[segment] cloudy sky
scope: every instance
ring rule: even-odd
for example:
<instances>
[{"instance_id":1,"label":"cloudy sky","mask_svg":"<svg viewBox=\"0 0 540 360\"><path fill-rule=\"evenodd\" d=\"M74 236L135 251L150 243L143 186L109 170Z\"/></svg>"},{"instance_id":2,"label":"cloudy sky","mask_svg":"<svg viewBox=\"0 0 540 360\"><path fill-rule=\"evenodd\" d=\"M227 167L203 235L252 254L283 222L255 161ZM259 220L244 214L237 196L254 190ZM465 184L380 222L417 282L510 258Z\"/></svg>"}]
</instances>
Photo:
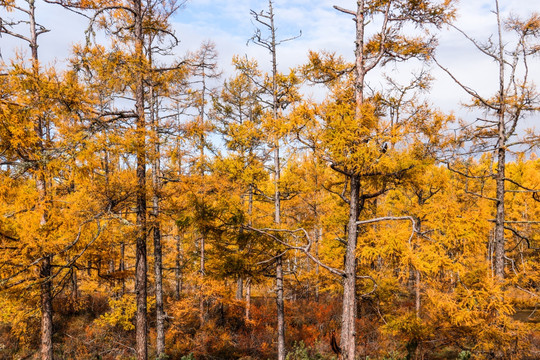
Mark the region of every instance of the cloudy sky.
<instances>
[{"instance_id":1,"label":"cloudy sky","mask_svg":"<svg viewBox=\"0 0 540 360\"><path fill-rule=\"evenodd\" d=\"M269 66L269 56L265 50L252 44L246 45L247 40L252 36L255 26L250 13L251 9L258 11L268 8L268 0L188 0L174 17L173 27L182 44L175 50L179 56L197 49L203 41L210 40L216 44L220 57L220 64L226 77L231 74L231 56L238 54L256 58L263 68ZM342 55L349 60L353 60L354 40L354 23L349 16L333 9L333 5L354 9L356 2L352 0L275 0L275 11L279 37L284 38L297 35L302 30L302 37L284 44L278 50L279 69L283 72L306 61L308 50L325 50ZM497 69L495 64L477 51L456 31L443 28L439 35L438 58L468 85L489 95L489 89L493 89L497 82ZM71 45L83 39L87 20L69 13L58 7L37 0L38 20L52 31L41 36L40 57L42 61L62 63L69 54ZM477 39L486 40L495 32L496 19L492 12L495 0L462 0L459 6L457 25ZM432 101L445 111L458 110L459 103L468 99L440 70L432 67L431 73L436 79L430 95ZM540 9L540 0L499 0L503 15L515 14L524 17ZM17 48L26 51L27 47L4 35L0 40L0 47L4 60L10 57ZM389 66L384 72L394 76L404 77L414 71L415 66ZM540 65L537 61L533 69L533 78L540 78ZM375 73L369 80L376 86L380 79L380 74ZM4 10L0 10L0 17L10 16Z\"/></svg>"}]
</instances>

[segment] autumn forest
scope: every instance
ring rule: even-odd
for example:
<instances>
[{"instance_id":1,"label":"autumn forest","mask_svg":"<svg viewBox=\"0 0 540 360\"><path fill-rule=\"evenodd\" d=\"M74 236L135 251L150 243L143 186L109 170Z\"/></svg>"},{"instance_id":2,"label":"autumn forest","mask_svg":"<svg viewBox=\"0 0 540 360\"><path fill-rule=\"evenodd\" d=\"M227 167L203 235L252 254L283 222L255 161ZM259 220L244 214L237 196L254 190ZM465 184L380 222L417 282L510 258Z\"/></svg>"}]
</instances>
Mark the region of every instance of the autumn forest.
<instances>
[{"instance_id":1,"label":"autumn forest","mask_svg":"<svg viewBox=\"0 0 540 360\"><path fill-rule=\"evenodd\" d=\"M500 0L487 0L496 27L491 37L479 38L458 26L460 4L455 0L358 0L345 7L327 5L356 31L349 41L355 54L341 54L323 49L305 49L306 61L291 68L282 66L280 49L303 34L277 28L281 8L271 0L245 14L254 25L247 44L262 50L260 59L240 53L230 59L220 57L212 40L203 42L197 51L182 49L182 35L171 26L172 19L193 2L176 0L0 0L0 42L14 38L21 47L12 55L3 44L0 62L0 359L240 359L317 360L394 359L540 359L540 160L537 155L540 138L534 127L539 117L540 97L535 86L540 49L540 13L518 16L501 11ZM44 8L79 18L86 26L62 63L40 62L42 39L52 35L38 20ZM489 91L471 86L437 51L440 34L455 32L494 67L471 69L495 81ZM434 68L458 89L466 102L453 104L455 111L444 111L430 96ZM396 78L384 69L405 69ZM234 71L221 70L232 61Z\"/></svg>"}]
</instances>

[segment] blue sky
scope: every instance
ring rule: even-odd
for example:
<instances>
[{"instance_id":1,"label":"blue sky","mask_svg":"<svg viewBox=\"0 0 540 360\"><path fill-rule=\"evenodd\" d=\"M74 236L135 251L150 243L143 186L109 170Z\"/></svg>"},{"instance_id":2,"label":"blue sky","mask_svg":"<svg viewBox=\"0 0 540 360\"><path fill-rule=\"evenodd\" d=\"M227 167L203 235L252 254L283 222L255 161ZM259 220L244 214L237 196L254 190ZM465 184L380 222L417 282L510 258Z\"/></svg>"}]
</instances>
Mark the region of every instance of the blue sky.
<instances>
[{"instance_id":1,"label":"blue sky","mask_svg":"<svg viewBox=\"0 0 540 360\"><path fill-rule=\"evenodd\" d=\"M348 16L333 9L333 5L353 9L357 1L351 0L275 0L274 5L279 35L283 37L295 36L301 29L303 37L285 44L279 49L278 58L281 72L306 61L308 50L325 50L335 52L350 60L353 60L354 40L354 22ZM181 48L195 50L203 40L209 39L215 41L226 74L231 71L230 60L234 54L246 54L257 59L262 67L269 67L269 58L264 49L258 48L252 44L246 47L246 42L253 33L255 27L249 13L250 9L256 10L267 9L268 0L188 0L184 9L181 9L175 19L175 26L182 41ZM496 85L496 64L478 52L458 32L443 29L439 35L438 57L463 80L473 87L487 93ZM490 35L496 32L496 19L492 12L496 3L492 0L462 0L458 6L457 25L468 33L481 40L487 40ZM433 101L447 111L458 109L460 103L467 101L467 96L438 69L432 69L432 74L436 77L431 96ZM500 6L504 15L514 14L525 17L535 11L540 11L540 0L500 0ZM384 71L391 75L404 78L418 67L413 65L400 65L394 68L390 67ZM533 76L540 79L540 64L537 63ZM380 73L374 73L371 80L376 83Z\"/></svg>"},{"instance_id":2,"label":"blue sky","mask_svg":"<svg viewBox=\"0 0 540 360\"><path fill-rule=\"evenodd\" d=\"M245 55L257 59L261 67L269 69L269 56L265 50L252 44L246 47L246 42L252 35L255 27L249 9L257 10L267 9L268 0L188 0L183 8L178 11L173 20L173 27L182 43L176 50L179 56L197 49L204 40L215 41L220 57L220 64L226 77L231 75L231 57L236 54ZM335 52L349 60L353 60L354 40L354 23L349 16L333 10L333 5L354 9L355 0L275 0L275 10L279 36L284 37L294 36L301 30L303 35L298 39L287 43L279 48L278 57L279 67L282 72L305 62L308 50L325 50ZM439 36L438 57L461 79L474 88L487 92L496 84L496 68L494 63L480 54L456 32L443 29ZM52 31L41 36L40 56L43 61L61 63L69 54L72 44L83 40L87 20L71 14L56 6L37 0L38 20ZM485 40L495 32L495 18L489 10L494 8L494 0L462 0L459 6L457 25L477 38ZM432 101L445 110L455 109L468 98L440 71L434 68L431 73L437 78L430 95ZM540 0L500 0L501 9L507 15L511 12L524 17L534 11L540 11ZM26 47L4 35L0 40L0 46L4 59L9 58L16 47L28 51ZM416 66L400 65L384 70L392 76L406 77ZM540 79L540 67L537 60L533 68L533 79ZM370 80L376 84L381 73L374 73ZM2 11L1 16L7 15Z\"/></svg>"}]
</instances>

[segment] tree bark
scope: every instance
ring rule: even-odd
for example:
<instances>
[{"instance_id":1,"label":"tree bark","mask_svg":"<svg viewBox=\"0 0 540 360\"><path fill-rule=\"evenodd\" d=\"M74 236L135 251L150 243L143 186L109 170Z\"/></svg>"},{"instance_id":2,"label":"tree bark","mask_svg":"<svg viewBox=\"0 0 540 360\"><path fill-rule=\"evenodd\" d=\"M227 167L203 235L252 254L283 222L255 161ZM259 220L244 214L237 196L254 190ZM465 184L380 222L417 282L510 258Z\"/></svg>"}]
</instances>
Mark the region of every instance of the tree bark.
<instances>
[{"instance_id":1,"label":"tree bark","mask_svg":"<svg viewBox=\"0 0 540 360\"><path fill-rule=\"evenodd\" d=\"M182 288L182 280L181 267L180 269L181 263L181 239L180 235L177 235L176 240L176 247L175 270L175 299L178 300L180 299Z\"/></svg>"},{"instance_id":2,"label":"tree bark","mask_svg":"<svg viewBox=\"0 0 540 360\"><path fill-rule=\"evenodd\" d=\"M125 268L125 243L122 241L120 245L120 252L119 269L122 273L122 279L121 277L122 285L121 295L122 297L125 293L126 289L125 283L126 283L124 274Z\"/></svg>"},{"instance_id":3,"label":"tree bark","mask_svg":"<svg viewBox=\"0 0 540 360\"><path fill-rule=\"evenodd\" d=\"M250 319L251 303L251 280L249 277L246 281L246 300L245 315L246 321L249 321Z\"/></svg>"},{"instance_id":4,"label":"tree bark","mask_svg":"<svg viewBox=\"0 0 540 360\"><path fill-rule=\"evenodd\" d=\"M276 301L277 309L278 351L278 359L285 359L286 352L284 338L285 340L285 330L284 309L283 286L283 277L282 258L281 256L277 259L276 266Z\"/></svg>"},{"instance_id":5,"label":"tree bark","mask_svg":"<svg viewBox=\"0 0 540 360\"><path fill-rule=\"evenodd\" d=\"M71 291L72 289L71 295L74 300L77 300L79 296L78 280L77 271L77 267L75 266L74 265L71 269L72 274L71 275Z\"/></svg>"},{"instance_id":6,"label":"tree bark","mask_svg":"<svg viewBox=\"0 0 540 360\"><path fill-rule=\"evenodd\" d=\"M158 359L165 358L165 316L163 300L162 254L161 231L159 219L160 211L160 193L161 189L160 176L160 147L158 133L159 124L158 123L158 113L156 107L156 98L153 86L150 89L150 114L154 136L154 157L152 165L152 179L153 195L152 202L153 208L152 212L153 220L154 263L155 283L156 315L156 350Z\"/></svg>"},{"instance_id":7,"label":"tree bark","mask_svg":"<svg viewBox=\"0 0 540 360\"><path fill-rule=\"evenodd\" d=\"M40 267L41 295L41 360L53 360L53 317L52 294L52 280L51 276L52 256L46 254ZM35 129L38 140L39 160L37 167L36 185L40 201L46 204L48 201L47 181L44 168L41 160L44 150L44 126L43 119L38 118L35 125ZM29 45L31 49L32 63L33 73L36 81L39 76L38 42L38 32L35 14L35 0L28 0L28 10L30 30L30 40ZM47 209L45 208L42 213L40 223L41 226L46 226L48 219ZM36 94L37 97L41 96Z\"/></svg>"},{"instance_id":8,"label":"tree bark","mask_svg":"<svg viewBox=\"0 0 540 360\"><path fill-rule=\"evenodd\" d=\"M52 260L52 256L46 256L44 259L40 269L40 277L42 282L41 287L41 360L53 360L53 344L52 340L53 332L53 319L52 296L51 264Z\"/></svg>"},{"instance_id":9,"label":"tree bark","mask_svg":"<svg viewBox=\"0 0 540 360\"><path fill-rule=\"evenodd\" d=\"M323 232L322 228L320 224L318 224L315 230L315 255L318 259L319 257L319 248L323 233ZM320 300L320 266L317 262L316 267L316 278L315 293L315 297L317 304Z\"/></svg>"},{"instance_id":10,"label":"tree bark","mask_svg":"<svg viewBox=\"0 0 540 360\"><path fill-rule=\"evenodd\" d=\"M147 229L146 206L146 155L145 148L146 144L144 104L143 66L143 29L142 18L143 16L141 0L134 0L134 13L135 21L134 25L135 37L135 51L138 69L136 71L135 103L137 118L136 148L137 168L136 172L137 178L136 207L136 221L138 228L136 243L136 277L135 281L136 303L137 312L136 315L136 350L137 360L147 360L148 356L147 345L148 341L147 326L147 254L146 237Z\"/></svg>"},{"instance_id":11,"label":"tree bark","mask_svg":"<svg viewBox=\"0 0 540 360\"><path fill-rule=\"evenodd\" d=\"M364 17L364 0L358 0L356 19L356 37L355 60L355 99L356 105L355 114L355 118L358 122L362 120L362 108L364 104L364 81L365 75L364 52L364 34L365 30Z\"/></svg>"},{"instance_id":12,"label":"tree bark","mask_svg":"<svg viewBox=\"0 0 540 360\"><path fill-rule=\"evenodd\" d=\"M237 279L236 299L237 300L242 300L243 298L243 281L242 277L239 276Z\"/></svg>"},{"instance_id":13,"label":"tree bark","mask_svg":"<svg viewBox=\"0 0 540 360\"><path fill-rule=\"evenodd\" d=\"M495 274L497 278L504 279L505 251L505 239L504 235L505 213L505 184L506 150L506 134L505 113L506 109L505 84L505 77L504 49L502 41L502 26L500 17L499 4L496 0L496 12L498 27L499 53L499 99L498 122L497 155L496 186L496 199L495 238Z\"/></svg>"},{"instance_id":14,"label":"tree bark","mask_svg":"<svg viewBox=\"0 0 540 360\"><path fill-rule=\"evenodd\" d=\"M279 257L276 263L276 287L277 317L278 355L278 360L285 360L285 331L284 310L283 287L283 270L282 257ZM277 122L278 116L277 62L276 39L273 8L273 2L269 0L269 15L271 35L272 74L272 112L274 122ZM281 222L281 213L280 180L280 150L279 137L275 133L274 146L274 170L275 174L274 179L274 222L279 225Z\"/></svg>"},{"instance_id":15,"label":"tree bark","mask_svg":"<svg viewBox=\"0 0 540 360\"><path fill-rule=\"evenodd\" d=\"M356 252L358 232L358 225L355 223L358 221L360 209L360 177L353 171L350 180L349 218L347 228L347 242L345 260L344 290L343 299L341 339L340 346L341 344L342 355L344 360L355 360L356 348L356 332L355 323L357 315L356 296ZM362 121L362 108L364 104L364 80L365 76L364 59L364 15L365 9L364 0L357 0L356 23L355 74L355 119L359 125Z\"/></svg>"},{"instance_id":16,"label":"tree bark","mask_svg":"<svg viewBox=\"0 0 540 360\"><path fill-rule=\"evenodd\" d=\"M347 227L347 242L345 260L343 286L344 286L342 315L341 326L341 339L340 343L343 359L348 360L355 360L355 354L356 335L355 322L357 316L356 297L356 252L358 227L357 222L359 217L360 201L359 197L360 185L360 181L359 176L354 175L350 177L351 188L350 191L350 200L349 219Z\"/></svg>"},{"instance_id":17,"label":"tree bark","mask_svg":"<svg viewBox=\"0 0 540 360\"><path fill-rule=\"evenodd\" d=\"M204 236L201 231L200 248L200 277L201 279L199 299L199 304L200 322L201 326L204 324L205 320L204 296L204 287L205 265L205 240Z\"/></svg>"}]
</instances>

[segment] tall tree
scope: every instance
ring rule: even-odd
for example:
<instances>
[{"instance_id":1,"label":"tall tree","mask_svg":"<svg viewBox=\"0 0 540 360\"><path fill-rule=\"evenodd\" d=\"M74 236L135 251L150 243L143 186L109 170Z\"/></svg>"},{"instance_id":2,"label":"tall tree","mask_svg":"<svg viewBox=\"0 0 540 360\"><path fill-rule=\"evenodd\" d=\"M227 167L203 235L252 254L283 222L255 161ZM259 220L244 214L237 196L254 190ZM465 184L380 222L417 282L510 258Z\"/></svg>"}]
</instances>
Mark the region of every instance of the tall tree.
<instances>
[{"instance_id":1,"label":"tall tree","mask_svg":"<svg viewBox=\"0 0 540 360\"><path fill-rule=\"evenodd\" d=\"M346 231L347 237L343 281L344 289L341 328L341 349L344 359L354 359L356 338L355 321L357 314L356 290L357 274L357 263L356 259L358 232L358 226L364 222L359 221L367 201L385 193L392 181L399 180L411 165L407 163L397 167L387 167L381 158L387 157L385 143L391 141L392 133L389 138L384 133L384 126L379 122L377 112L377 97L371 98L366 97L366 75L379 65L415 58L428 59L434 48L435 42L433 36L417 37L406 35L405 28L410 24L427 29L432 25L439 27L452 17L451 1L396 1L374 2L359 0L355 11L335 6L337 10L353 16L356 25L355 58L351 83L353 90L354 108L346 110L337 110L338 117L328 125L333 129L329 143L331 147L329 160L333 169L345 176L348 182L348 199L349 213ZM367 35L368 24L380 24L380 28ZM328 78L328 74L323 72L313 73L318 80ZM330 81L341 73L336 68L330 75ZM346 88L338 89L347 97ZM321 67L313 63L312 57L313 68ZM376 185L371 190L369 184Z\"/></svg>"},{"instance_id":2,"label":"tall tree","mask_svg":"<svg viewBox=\"0 0 540 360\"><path fill-rule=\"evenodd\" d=\"M173 48L177 46L179 42L174 33L170 28L169 19L173 15L180 5L175 1L169 1L166 5L150 3L147 11L153 21L152 26L148 26L145 30L146 45L145 52L148 59L150 70L148 76L145 80L148 85L148 92L149 114L152 131L152 152L150 157L152 162L152 228L154 251L154 267L156 310L156 352L159 359L166 357L165 340L165 319L163 285L163 259L161 221L162 174L161 157L162 126L160 116L161 102L171 102L169 98L175 93L174 88L183 82L186 74L186 66L184 61L177 62L171 66L156 66L155 55L168 55Z\"/></svg>"},{"instance_id":3,"label":"tall tree","mask_svg":"<svg viewBox=\"0 0 540 360\"><path fill-rule=\"evenodd\" d=\"M259 96L262 90L253 79L261 76L255 61L245 60L235 56L232 61L237 70L237 75L224 82L220 97L214 101L214 115L218 123L218 130L222 135L227 146L228 156L222 159L228 174L243 188L244 195L247 199L247 226L253 226L255 189L265 175L263 167L264 156L262 152L263 148L263 134L262 125L263 107L259 100ZM248 268L244 268L237 278L237 299L241 300L243 296L244 280L246 288L246 317L249 318L250 292L249 293L250 281ZM242 231L239 235L239 242L243 238L249 240L245 243L240 244L239 255L243 260L247 260L245 253L252 245L247 234Z\"/></svg>"},{"instance_id":4,"label":"tall tree","mask_svg":"<svg viewBox=\"0 0 540 360\"><path fill-rule=\"evenodd\" d=\"M33 288L32 284L39 285L41 324L41 359L52 359L54 355L53 336L53 299L75 272L75 264L90 245L80 245L88 238L91 245L99 236L100 228L97 224L97 234L92 238L88 230L100 215L96 213L89 217L77 212L82 196L75 185L77 161L89 130L88 125L92 118L90 108L93 99L82 85L74 71L57 72L54 68L46 68L39 63L38 52L38 36L48 31L36 22L36 3L30 0L26 5L2 2L2 6L20 13L24 19L13 20L1 18L0 33L10 35L29 43L31 50L31 56L27 64L22 57L16 59L8 66L2 62L2 91L0 107L2 153L1 157L2 177L14 187L10 191L16 192L26 188L33 196L10 199L3 204L2 211L12 212L14 208L19 207L0 228L2 242L7 240L11 243L1 250L12 250L11 256L4 254L9 261L5 262L0 283L3 289L16 289L25 293L24 288ZM26 30L19 33L20 25L29 26L28 36ZM14 200L22 200L27 202L19 204ZM89 210L93 206L87 202Z\"/></svg>"},{"instance_id":5,"label":"tall tree","mask_svg":"<svg viewBox=\"0 0 540 360\"><path fill-rule=\"evenodd\" d=\"M32 72L30 76L36 83L31 89L34 97L32 101L39 103L42 96L39 92L38 80L40 76L40 68L38 56L38 37L49 30L38 24L36 20L36 5L34 0L27 0L23 6L3 0L0 4L5 10L15 10L28 18L21 21L0 18L0 32L25 41L31 49L31 64ZM40 260L40 267L39 274L41 286L41 358L48 360L53 358L53 345L52 341L53 333L52 285L52 255L45 253ZM34 121L35 140L36 150L33 161L34 175L40 203L44 205L50 201L50 196L47 184L47 174L46 167L43 161L47 138L47 134L51 132L49 120L43 116L37 115ZM44 228L47 224L49 215L45 205L43 207L40 223ZM29 34L18 32L13 28L20 23L28 25Z\"/></svg>"},{"instance_id":6,"label":"tall tree","mask_svg":"<svg viewBox=\"0 0 540 360\"><path fill-rule=\"evenodd\" d=\"M276 34L275 16L273 6L273 0L268 0L268 9L258 12L251 10L251 14L255 20L262 28L270 34L264 36L260 28L257 29L251 41L269 51L271 56L271 70L268 89L271 97L269 102L271 121L273 124L272 133L273 137L270 145L273 150L273 154L274 192L273 196L274 206L274 223L279 227L281 223L281 204L282 196L280 192L281 165L280 158L280 148L281 132L278 124L281 116L280 110L285 108L289 104L285 101L288 94L281 91L279 84L280 78L277 67L277 46L285 42L295 39L297 37L281 40L277 39ZM277 314L278 360L284 360L286 355L285 342L285 325L284 310L283 287L283 259L281 255L276 258L276 298Z\"/></svg>"},{"instance_id":7,"label":"tall tree","mask_svg":"<svg viewBox=\"0 0 540 360\"><path fill-rule=\"evenodd\" d=\"M448 74L472 99L472 106L484 112L486 118L477 117L478 124L471 128L465 126L460 139L462 149L457 150L463 155L469 156L475 153L492 153L495 164L494 172L480 176L485 180L493 178L496 184L496 196L492 199L495 204L494 253L494 273L501 281L505 276L505 230L508 226L506 222L505 200L506 196L506 184L516 182L506 176L507 153L517 147L530 147L534 138L531 134L520 136L526 130L522 128L522 120L528 115L540 109L535 87L529 76L529 59L539 52L538 42L540 38L540 16L537 12L524 19L512 16L504 21L498 0L494 0L494 12L496 19L496 41L489 40L484 43L462 30L454 26L479 52L493 60L497 65L498 88L493 96L486 96L469 86L450 70L437 62L440 68ZM463 174L471 179L475 176L465 169ZM515 39L513 43L506 41L505 34L510 39ZM521 189L535 192L532 189Z\"/></svg>"},{"instance_id":8,"label":"tall tree","mask_svg":"<svg viewBox=\"0 0 540 360\"><path fill-rule=\"evenodd\" d=\"M203 290L206 267L206 242L208 223L205 212L208 208L206 193L210 189L206 185L205 179L209 169L210 161L208 151L213 151L209 137L214 128L214 124L210 120L208 114L210 110L209 104L215 95L215 82L221 75L218 66L218 56L215 45L211 40L203 43L198 51L193 54L191 62L192 76L190 80L192 84L190 95L194 112L192 120L186 126L186 135L194 143L194 153L192 159L193 164L191 180L202 185L196 191L196 198L194 202L196 210L199 229L198 235L199 239L199 271L201 286L199 301L199 311L201 326L205 320L205 298Z\"/></svg>"}]
</instances>

